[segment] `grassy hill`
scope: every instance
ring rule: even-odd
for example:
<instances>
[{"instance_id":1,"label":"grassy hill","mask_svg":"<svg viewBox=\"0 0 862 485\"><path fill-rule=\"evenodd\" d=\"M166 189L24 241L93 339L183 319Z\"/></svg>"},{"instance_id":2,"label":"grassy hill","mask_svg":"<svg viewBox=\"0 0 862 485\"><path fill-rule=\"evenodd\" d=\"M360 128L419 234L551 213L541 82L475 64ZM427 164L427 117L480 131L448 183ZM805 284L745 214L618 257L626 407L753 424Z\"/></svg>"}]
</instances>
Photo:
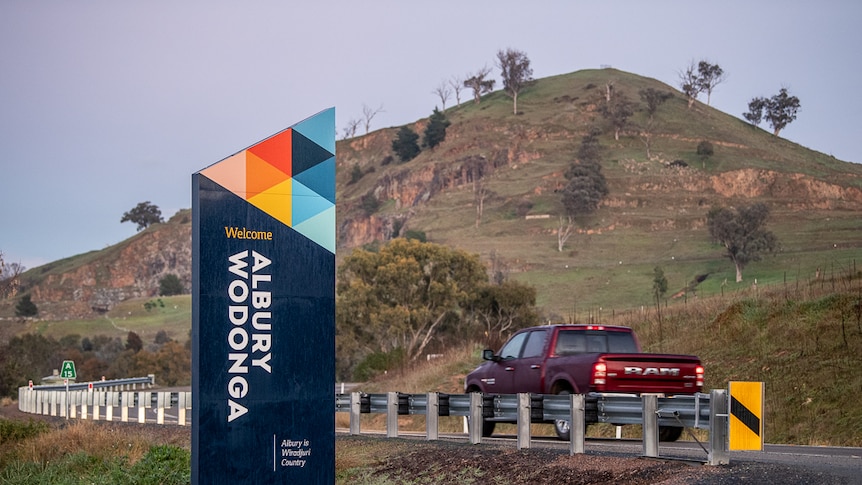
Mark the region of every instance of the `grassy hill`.
<instances>
[{"instance_id":1,"label":"grassy hill","mask_svg":"<svg viewBox=\"0 0 862 485\"><path fill-rule=\"evenodd\" d=\"M519 115L511 114L511 100L499 91L484 97L479 105L469 101L445 111L451 122L445 142L404 164L387 162L395 129L382 130L338 144L341 255L387 231L368 231L367 225L403 224L403 230L423 230L430 239L504 262L511 277L537 286L540 304L552 318L583 318L590 312L649 306L653 267L661 265L675 294L699 276L709 275L696 290L703 295L745 289L756 279L759 285L810 280L818 272L851 267L860 256L862 167L808 149L700 103L689 110L681 93L658 81L611 69L581 71L539 80L519 97ZM615 92L637 102L639 89L652 88L676 94L659 108L651 158L647 158L642 135L647 116L642 103L618 142L609 129L601 139L604 150L603 168L611 193L588 226L570 239L562 252L557 251L556 233L562 209L560 193L564 171L573 160L580 140L591 126L607 127L596 108L608 82L613 84ZM773 211L769 227L779 238L782 250L774 257L747 267L743 284L736 285L733 267L719 246L711 243L704 222L710 207L756 203L767 202ZM480 225L476 226L475 178L451 175L477 161L486 161L482 183L489 192ZM370 218L362 214L361 198L372 193L382 205ZM714 155L703 161L697 156L695 147L704 139L714 145ZM370 237L345 240L355 225L367 231ZM367 174L355 183L347 183L354 165ZM424 119L411 126L421 135ZM672 167L671 162L682 160L688 167Z\"/></svg>"}]
</instances>

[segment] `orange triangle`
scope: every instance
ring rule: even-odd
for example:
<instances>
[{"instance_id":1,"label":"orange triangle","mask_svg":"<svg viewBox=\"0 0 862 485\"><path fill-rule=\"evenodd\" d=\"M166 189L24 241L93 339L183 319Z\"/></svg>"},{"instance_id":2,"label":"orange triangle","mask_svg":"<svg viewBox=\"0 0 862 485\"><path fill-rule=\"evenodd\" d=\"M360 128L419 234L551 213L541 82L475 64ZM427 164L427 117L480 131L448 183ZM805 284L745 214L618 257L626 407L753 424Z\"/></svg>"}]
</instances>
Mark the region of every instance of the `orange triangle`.
<instances>
[{"instance_id":1,"label":"orange triangle","mask_svg":"<svg viewBox=\"0 0 862 485\"><path fill-rule=\"evenodd\" d=\"M289 179L289 175L281 171L272 165L261 159L249 150L247 150L246 161L246 193L245 197L247 200L277 184Z\"/></svg>"},{"instance_id":2,"label":"orange triangle","mask_svg":"<svg viewBox=\"0 0 862 485\"><path fill-rule=\"evenodd\" d=\"M288 175L292 175L292 129L287 129L249 148L248 151L253 153L261 159L272 165Z\"/></svg>"}]
</instances>

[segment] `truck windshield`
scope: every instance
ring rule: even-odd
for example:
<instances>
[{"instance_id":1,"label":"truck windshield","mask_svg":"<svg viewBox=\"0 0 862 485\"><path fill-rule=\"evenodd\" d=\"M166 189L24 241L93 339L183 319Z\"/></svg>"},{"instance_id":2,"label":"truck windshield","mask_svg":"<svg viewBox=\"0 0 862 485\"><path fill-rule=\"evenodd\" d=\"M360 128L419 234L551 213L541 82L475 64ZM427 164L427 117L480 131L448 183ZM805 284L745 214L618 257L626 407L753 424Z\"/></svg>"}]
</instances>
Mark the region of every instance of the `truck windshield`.
<instances>
[{"instance_id":1,"label":"truck windshield","mask_svg":"<svg viewBox=\"0 0 862 485\"><path fill-rule=\"evenodd\" d=\"M608 331L594 331L571 330L558 332L555 354L559 356L570 355L581 353L637 353L638 351L632 334L628 332Z\"/></svg>"}]
</instances>

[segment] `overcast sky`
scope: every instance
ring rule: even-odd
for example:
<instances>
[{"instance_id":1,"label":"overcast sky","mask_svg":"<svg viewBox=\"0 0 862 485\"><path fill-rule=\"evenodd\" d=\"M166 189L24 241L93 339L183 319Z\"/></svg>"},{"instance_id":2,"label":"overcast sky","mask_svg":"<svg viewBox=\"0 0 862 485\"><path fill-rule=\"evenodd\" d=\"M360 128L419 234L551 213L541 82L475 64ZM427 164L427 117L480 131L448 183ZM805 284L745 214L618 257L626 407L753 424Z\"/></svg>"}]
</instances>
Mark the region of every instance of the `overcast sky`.
<instances>
[{"instance_id":1,"label":"overcast sky","mask_svg":"<svg viewBox=\"0 0 862 485\"><path fill-rule=\"evenodd\" d=\"M136 233L134 223L119 223L123 213L147 199L160 207L166 220L178 210L191 207L191 174L328 107L335 107L339 139L349 119L362 117L363 106L384 109L373 120L372 129L402 125L427 116L440 101L432 91L440 82L490 66L500 85L494 57L499 49L515 48L528 54L536 78L607 66L657 79L676 87L679 73L690 61L704 59L721 66L729 76L713 93L712 106L740 118L752 97L775 95L783 86L802 101L798 117L780 136L846 161L862 162L858 121L862 108L859 81L862 77L862 3L855 1L561 1L305 1L77 1L1 0L0 13L0 249L10 261L31 267L114 244Z\"/></svg>"}]
</instances>

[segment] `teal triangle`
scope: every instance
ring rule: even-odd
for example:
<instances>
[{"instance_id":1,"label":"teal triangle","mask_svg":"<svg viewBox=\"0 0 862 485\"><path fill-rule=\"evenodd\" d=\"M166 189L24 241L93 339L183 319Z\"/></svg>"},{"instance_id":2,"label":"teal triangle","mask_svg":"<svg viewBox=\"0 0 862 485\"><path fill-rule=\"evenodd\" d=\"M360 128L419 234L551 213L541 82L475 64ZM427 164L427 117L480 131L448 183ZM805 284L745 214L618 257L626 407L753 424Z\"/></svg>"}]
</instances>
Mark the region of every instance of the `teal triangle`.
<instances>
[{"instance_id":1,"label":"teal triangle","mask_svg":"<svg viewBox=\"0 0 862 485\"><path fill-rule=\"evenodd\" d=\"M304 221L302 223L293 225L293 229L319 245L334 254L336 245L335 236L336 212L335 207L333 204L331 207Z\"/></svg>"},{"instance_id":2,"label":"teal triangle","mask_svg":"<svg viewBox=\"0 0 862 485\"><path fill-rule=\"evenodd\" d=\"M335 204L316 193L294 178L292 188L292 227L293 227L329 208Z\"/></svg>"},{"instance_id":3,"label":"teal triangle","mask_svg":"<svg viewBox=\"0 0 862 485\"><path fill-rule=\"evenodd\" d=\"M296 124L292 128L335 156L335 108L329 108Z\"/></svg>"},{"instance_id":4,"label":"teal triangle","mask_svg":"<svg viewBox=\"0 0 862 485\"><path fill-rule=\"evenodd\" d=\"M335 203L335 183L336 161L334 156L294 176L294 180L301 182L304 186L333 203Z\"/></svg>"}]
</instances>

